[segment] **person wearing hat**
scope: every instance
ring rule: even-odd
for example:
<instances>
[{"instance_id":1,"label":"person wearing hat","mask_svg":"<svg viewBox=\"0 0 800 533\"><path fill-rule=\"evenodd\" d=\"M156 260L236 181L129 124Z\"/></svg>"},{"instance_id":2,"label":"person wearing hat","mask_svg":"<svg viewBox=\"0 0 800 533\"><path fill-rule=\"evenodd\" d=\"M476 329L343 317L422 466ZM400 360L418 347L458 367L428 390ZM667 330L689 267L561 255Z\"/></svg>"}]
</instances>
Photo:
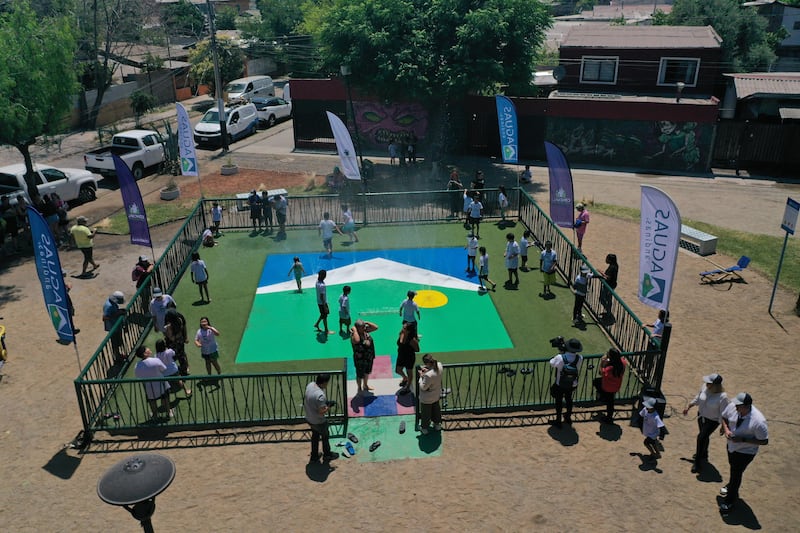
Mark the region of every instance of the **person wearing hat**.
<instances>
[{"instance_id":1,"label":"person wearing hat","mask_svg":"<svg viewBox=\"0 0 800 533\"><path fill-rule=\"evenodd\" d=\"M583 358L579 353L583 350L582 344L578 339L572 338L565 343L565 351L554 356L549 362L552 367L556 369L555 383L551 388L551 393L555 401L556 417L553 423L556 427L561 428L563 403L566 403L566 412L564 418L566 424L571 424L571 417L573 405L573 394L578 385L578 378L580 366Z\"/></svg>"},{"instance_id":2,"label":"person wearing hat","mask_svg":"<svg viewBox=\"0 0 800 533\"><path fill-rule=\"evenodd\" d=\"M721 375L715 373L703 376L703 384L699 392L683 411L685 416L693 406L698 405L698 416L697 421L699 430L696 441L696 450L691 472L696 473L702 470L708 460L708 449L710 436L719 425L724 411L728 405L729 401L722 385L723 379Z\"/></svg>"},{"instance_id":3,"label":"person wearing hat","mask_svg":"<svg viewBox=\"0 0 800 533\"><path fill-rule=\"evenodd\" d=\"M577 248L581 251L583 238L586 232L587 227L590 221L590 216L583 203L577 203L575 209L579 212L574 225L577 237Z\"/></svg>"},{"instance_id":4,"label":"person wearing hat","mask_svg":"<svg viewBox=\"0 0 800 533\"><path fill-rule=\"evenodd\" d=\"M157 332L162 333L164 332L165 318L168 308L176 308L176 301L169 295L164 293L160 287L155 287L153 290L153 297L150 302L149 310L154 322L154 328Z\"/></svg>"},{"instance_id":5,"label":"person wearing hat","mask_svg":"<svg viewBox=\"0 0 800 533\"><path fill-rule=\"evenodd\" d=\"M104 330L107 332L112 331L122 317L126 316L126 310L120 306L124 303L124 294L120 291L114 291L105 302L103 306L103 314ZM115 331L111 337L111 343L114 356L118 361L126 359L126 355L122 351L123 340L122 338L123 328L121 324Z\"/></svg>"},{"instance_id":6,"label":"person wearing hat","mask_svg":"<svg viewBox=\"0 0 800 533\"><path fill-rule=\"evenodd\" d=\"M573 325L581 325L584 323L582 311L588 289L588 283L592 276L589 267L584 264L580 266L580 270L573 282L574 304L572 313Z\"/></svg>"},{"instance_id":7,"label":"person wearing hat","mask_svg":"<svg viewBox=\"0 0 800 533\"><path fill-rule=\"evenodd\" d=\"M665 432L665 425L661 419L659 414L656 410L656 399L651 397L646 397L643 402L643 407L639 413L642 420L642 433L645 437L644 444L650 454L649 460L658 460L661 456L657 446L657 439L663 440Z\"/></svg>"},{"instance_id":8,"label":"person wearing hat","mask_svg":"<svg viewBox=\"0 0 800 533\"><path fill-rule=\"evenodd\" d=\"M407 293L407 299L402 302L399 311L400 316L402 316L402 324L410 324L410 332L414 337L418 338L418 321L421 317L418 304L413 300L417 294L414 290L409 290Z\"/></svg>"},{"instance_id":9,"label":"person wearing hat","mask_svg":"<svg viewBox=\"0 0 800 533\"><path fill-rule=\"evenodd\" d=\"M147 256L140 255L137 263L132 273L132 280L135 281L137 290L141 287L147 279L149 274L153 271L154 265L152 264Z\"/></svg>"},{"instance_id":10,"label":"person wearing hat","mask_svg":"<svg viewBox=\"0 0 800 533\"><path fill-rule=\"evenodd\" d=\"M88 264L92 264L92 270L98 268L99 264L94 261L93 256L93 240L96 233L96 229L90 229L87 225L87 219L83 215L76 218L76 224L69 230L78 248L82 252L84 259L82 267L81 277L86 276Z\"/></svg>"},{"instance_id":11,"label":"person wearing hat","mask_svg":"<svg viewBox=\"0 0 800 533\"><path fill-rule=\"evenodd\" d=\"M720 505L721 512L729 512L739 499L739 492L744 471L756 456L760 446L768 445L768 429L766 420L763 414L752 405L752 396L745 392L740 392L729 404L723 413L721 421L722 429L727 440L728 461L730 468L729 482L719 492L725 499Z\"/></svg>"}]
</instances>

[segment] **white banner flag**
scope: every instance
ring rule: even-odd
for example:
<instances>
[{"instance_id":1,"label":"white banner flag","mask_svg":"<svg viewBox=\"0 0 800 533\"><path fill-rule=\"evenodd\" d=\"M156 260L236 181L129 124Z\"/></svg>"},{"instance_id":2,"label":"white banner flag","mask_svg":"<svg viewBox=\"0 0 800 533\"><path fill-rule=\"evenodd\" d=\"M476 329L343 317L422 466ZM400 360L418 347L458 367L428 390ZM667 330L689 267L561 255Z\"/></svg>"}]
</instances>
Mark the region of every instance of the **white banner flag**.
<instances>
[{"instance_id":1,"label":"white banner flag","mask_svg":"<svg viewBox=\"0 0 800 533\"><path fill-rule=\"evenodd\" d=\"M638 298L645 304L660 309L668 310L681 236L681 218L676 205L666 193L654 187L641 185L641 194L640 264Z\"/></svg>"},{"instance_id":2,"label":"white banner flag","mask_svg":"<svg viewBox=\"0 0 800 533\"><path fill-rule=\"evenodd\" d=\"M355 180L360 180L361 178L357 160L357 155L349 132L346 126L337 116L330 112L326 111L335 140L338 154L340 158L343 173L348 179Z\"/></svg>"},{"instance_id":3,"label":"white banner flag","mask_svg":"<svg viewBox=\"0 0 800 533\"><path fill-rule=\"evenodd\" d=\"M178 142L180 154L181 170L182 175L194 176L198 176L198 166L193 137L193 131L189 119L188 114L182 104L176 102L178 131Z\"/></svg>"}]
</instances>

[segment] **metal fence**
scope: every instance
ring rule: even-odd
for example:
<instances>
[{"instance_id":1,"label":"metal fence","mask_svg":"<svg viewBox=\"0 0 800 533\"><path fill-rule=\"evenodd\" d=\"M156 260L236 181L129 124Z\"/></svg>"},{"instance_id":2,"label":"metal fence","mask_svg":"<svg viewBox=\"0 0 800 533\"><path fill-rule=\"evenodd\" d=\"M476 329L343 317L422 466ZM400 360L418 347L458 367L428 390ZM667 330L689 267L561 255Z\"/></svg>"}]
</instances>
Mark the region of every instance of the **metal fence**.
<instances>
[{"instance_id":1,"label":"metal fence","mask_svg":"<svg viewBox=\"0 0 800 533\"><path fill-rule=\"evenodd\" d=\"M84 429L89 436L96 430L134 430L149 420L149 409L141 379L121 379L132 359L116 357L114 340L122 354L131 354L147 335L152 326L148 311L151 288L158 285L171 293L190 263L191 254L199 245L199 236L210 223L210 210L215 202L223 207L222 229L249 229L251 222L247 200L241 198L201 199L156 264L153 272L127 305L127 316L111 330L74 382ZM315 373L227 374L218 377L209 392L176 403L176 418L162 420L157 424L184 429L223 425L253 425L302 422L302 392ZM548 391L553 376L547 358L518 361L448 365L444 384L450 391L444 412L503 411L549 407L553 404ZM287 215L287 227L318 227L320 212L336 213L344 202L351 206L358 224L397 224L448 221L463 205L463 191L423 191L388 193L364 193L351 186L340 194L290 197ZM659 343L654 340L636 316L601 278L590 283L584 309L596 318L605 312L603 320L597 320L613 344L629 356L631 374L634 378L618 396L619 401L633 401L644 384L660 387L669 335ZM597 272L525 191L513 189L508 192L511 207L505 212L508 218L519 221L530 229L539 242L551 241L558 256L559 273L568 285L584 263ZM330 393L340 404L333 414L347 423L346 396L346 369L332 374ZM485 219L497 219L500 215L497 199L498 189L481 190ZM593 398L589 376L590 364L586 364L575 400L579 403ZM188 387L205 389L204 378L187 377ZM604 308L600 295L604 286L610 293L610 303ZM513 377L496 371L503 366L514 371ZM589 362L600 356L587 356Z\"/></svg>"}]
</instances>

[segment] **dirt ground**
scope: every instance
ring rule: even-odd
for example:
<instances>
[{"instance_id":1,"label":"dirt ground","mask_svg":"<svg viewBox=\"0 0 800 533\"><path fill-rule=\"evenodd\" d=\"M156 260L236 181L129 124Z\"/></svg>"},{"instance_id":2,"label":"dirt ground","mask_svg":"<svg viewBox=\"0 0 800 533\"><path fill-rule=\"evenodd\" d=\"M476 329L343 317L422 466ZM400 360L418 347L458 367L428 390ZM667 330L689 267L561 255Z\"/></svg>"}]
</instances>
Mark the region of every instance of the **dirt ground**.
<instances>
[{"instance_id":1,"label":"dirt ground","mask_svg":"<svg viewBox=\"0 0 800 533\"><path fill-rule=\"evenodd\" d=\"M569 430L556 430L524 412L510 419L519 426L490 428L445 422L441 457L367 464L341 458L328 468L306 466L309 444L298 432L281 434L285 441L276 443L274 433L259 430L228 432L200 439L173 434L168 442L148 441L98 444L83 455L65 446L81 428L73 384L79 359L85 364L102 337L101 304L112 290L132 291L129 273L140 250L131 248L126 237L98 235L95 255L101 265L94 280L71 279L80 331L78 350L57 344L43 305L32 262L17 260L1 272L0 299L10 354L0 385L0 478L0 523L5 531L24 532L89 530L140 531L137 522L123 510L103 503L96 495L96 482L111 465L137 452L153 451L170 456L178 466L174 482L158 500L153 523L157 531L292 531L324 528L329 531L622 531L649 529L720 530L726 525L769 531L800 530L800 513L797 502L800 474L793 443L800 438L795 410L800 318L792 314L796 294L779 289L772 317L767 313L772 281L745 270L746 284L700 286L698 273L710 267L706 259L681 251L672 298L673 337L664 379L669 431L663 457L655 467L643 463L642 436L620 418L613 427L582 419ZM747 390L769 421L770 439L745 474L740 509L724 520L717 511L717 493L729 474L722 437L711 439L711 467L699 478L689 472L696 430L695 418L680 413L701 385L701 376L713 372L722 373L729 394ZM621 265L619 293L642 320L652 322L656 313L636 300L639 225L593 214L583 248L597 267L607 252L617 253ZM204 195L246 191L264 184L267 188L307 183L309 175L242 171L238 176L203 180ZM179 226L173 224L152 229L158 255ZM64 267L72 274L81 269L79 252L63 254ZM181 187L184 199L200 197L187 180ZM716 263L733 264L737 258L715 256Z\"/></svg>"}]
</instances>

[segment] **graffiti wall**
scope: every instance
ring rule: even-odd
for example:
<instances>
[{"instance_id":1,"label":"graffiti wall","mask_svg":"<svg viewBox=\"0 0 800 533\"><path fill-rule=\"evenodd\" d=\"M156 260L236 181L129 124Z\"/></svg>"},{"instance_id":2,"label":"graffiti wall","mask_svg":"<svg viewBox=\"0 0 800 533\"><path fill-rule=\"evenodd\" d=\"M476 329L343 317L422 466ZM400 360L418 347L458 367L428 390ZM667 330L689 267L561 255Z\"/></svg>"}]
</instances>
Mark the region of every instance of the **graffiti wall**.
<instances>
[{"instance_id":1,"label":"graffiti wall","mask_svg":"<svg viewBox=\"0 0 800 533\"><path fill-rule=\"evenodd\" d=\"M428 113L422 105L415 103L395 103L383 104L378 102L354 101L353 106L359 134L362 141L362 147L367 150L374 150L386 152L390 143L407 144L421 142L426 138L428 127Z\"/></svg>"},{"instance_id":2,"label":"graffiti wall","mask_svg":"<svg viewBox=\"0 0 800 533\"><path fill-rule=\"evenodd\" d=\"M612 121L560 118L556 120L548 120L547 139L562 148L571 163L577 163L685 171L703 171L711 149L713 124L700 124L693 122L649 121Z\"/></svg>"}]
</instances>

